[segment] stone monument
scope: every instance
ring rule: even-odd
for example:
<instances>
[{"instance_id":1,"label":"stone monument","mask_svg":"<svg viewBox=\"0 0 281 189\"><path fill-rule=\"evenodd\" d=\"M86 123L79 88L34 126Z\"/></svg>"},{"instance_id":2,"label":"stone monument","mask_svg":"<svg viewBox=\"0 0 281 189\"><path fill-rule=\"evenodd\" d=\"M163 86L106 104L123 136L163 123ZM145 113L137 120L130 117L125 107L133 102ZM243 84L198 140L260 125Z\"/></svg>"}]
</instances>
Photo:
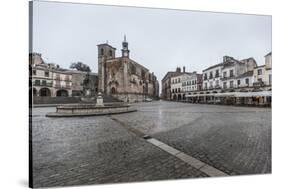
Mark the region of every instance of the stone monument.
<instances>
[{"instance_id":1,"label":"stone monument","mask_svg":"<svg viewBox=\"0 0 281 189\"><path fill-rule=\"evenodd\" d=\"M103 99L101 92L99 92L96 100L96 106L99 107L103 107L104 106Z\"/></svg>"}]
</instances>

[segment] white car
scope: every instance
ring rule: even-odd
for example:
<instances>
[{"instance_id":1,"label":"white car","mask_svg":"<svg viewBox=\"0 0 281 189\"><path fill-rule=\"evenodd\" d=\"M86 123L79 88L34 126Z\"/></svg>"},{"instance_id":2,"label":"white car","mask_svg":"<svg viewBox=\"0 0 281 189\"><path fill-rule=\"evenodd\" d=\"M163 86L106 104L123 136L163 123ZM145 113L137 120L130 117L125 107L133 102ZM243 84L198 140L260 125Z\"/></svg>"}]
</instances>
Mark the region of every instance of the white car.
<instances>
[{"instance_id":1,"label":"white car","mask_svg":"<svg viewBox=\"0 0 281 189\"><path fill-rule=\"evenodd\" d=\"M151 98L147 98L146 97L145 102L152 102L152 99Z\"/></svg>"}]
</instances>

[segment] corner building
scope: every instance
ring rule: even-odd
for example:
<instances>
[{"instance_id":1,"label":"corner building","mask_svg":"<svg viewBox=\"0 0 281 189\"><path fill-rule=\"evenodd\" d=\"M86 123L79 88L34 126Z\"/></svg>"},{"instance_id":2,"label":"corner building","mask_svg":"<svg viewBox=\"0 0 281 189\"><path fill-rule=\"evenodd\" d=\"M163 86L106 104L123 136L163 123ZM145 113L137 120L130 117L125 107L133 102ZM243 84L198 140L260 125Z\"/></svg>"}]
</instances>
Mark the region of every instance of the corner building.
<instances>
[{"instance_id":1,"label":"corner building","mask_svg":"<svg viewBox=\"0 0 281 189\"><path fill-rule=\"evenodd\" d=\"M124 41L122 43L122 57L115 57L116 51L117 49L106 43L97 45L98 49L98 91L106 95L110 95L122 101L127 102L138 102L143 101L148 98L156 99L159 95L159 84L156 77L153 72L151 74L148 69L143 66L130 58L130 51L128 47L128 42L126 41L126 37L124 37Z\"/></svg>"}]
</instances>

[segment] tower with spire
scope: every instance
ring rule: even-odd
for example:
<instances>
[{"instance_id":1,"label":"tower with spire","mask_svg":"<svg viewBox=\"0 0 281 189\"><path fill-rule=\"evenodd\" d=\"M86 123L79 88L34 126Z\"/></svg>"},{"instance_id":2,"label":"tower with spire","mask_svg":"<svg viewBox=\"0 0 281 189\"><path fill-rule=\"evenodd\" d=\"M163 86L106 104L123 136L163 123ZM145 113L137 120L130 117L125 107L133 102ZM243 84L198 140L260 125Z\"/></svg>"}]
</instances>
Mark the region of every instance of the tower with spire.
<instances>
[{"instance_id":1,"label":"tower with spire","mask_svg":"<svg viewBox=\"0 0 281 189\"><path fill-rule=\"evenodd\" d=\"M124 41L122 43L122 57L126 57L129 58L129 52L130 52L128 48L128 42L126 40L126 35L124 35Z\"/></svg>"}]
</instances>

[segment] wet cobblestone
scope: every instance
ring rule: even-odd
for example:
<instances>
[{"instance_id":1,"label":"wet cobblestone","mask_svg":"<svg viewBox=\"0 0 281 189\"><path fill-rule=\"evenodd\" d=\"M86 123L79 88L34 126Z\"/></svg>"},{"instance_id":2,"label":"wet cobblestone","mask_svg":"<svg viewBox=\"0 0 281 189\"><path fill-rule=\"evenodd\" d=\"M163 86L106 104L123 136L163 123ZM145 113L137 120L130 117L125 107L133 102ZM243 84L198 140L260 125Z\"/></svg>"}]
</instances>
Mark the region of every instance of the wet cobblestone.
<instances>
[{"instance_id":1,"label":"wet cobblestone","mask_svg":"<svg viewBox=\"0 0 281 189\"><path fill-rule=\"evenodd\" d=\"M134 104L139 111L133 113L110 116L63 118L47 118L44 114L56 110L52 108L33 108L33 159L34 187L64 186L90 184L122 182L129 182L159 180L202 177L206 177L207 175L144 140L132 131L137 131L149 135L230 175L271 173L271 109L191 104L158 101L157 102ZM125 128L120 122L126 125Z\"/></svg>"}]
</instances>

